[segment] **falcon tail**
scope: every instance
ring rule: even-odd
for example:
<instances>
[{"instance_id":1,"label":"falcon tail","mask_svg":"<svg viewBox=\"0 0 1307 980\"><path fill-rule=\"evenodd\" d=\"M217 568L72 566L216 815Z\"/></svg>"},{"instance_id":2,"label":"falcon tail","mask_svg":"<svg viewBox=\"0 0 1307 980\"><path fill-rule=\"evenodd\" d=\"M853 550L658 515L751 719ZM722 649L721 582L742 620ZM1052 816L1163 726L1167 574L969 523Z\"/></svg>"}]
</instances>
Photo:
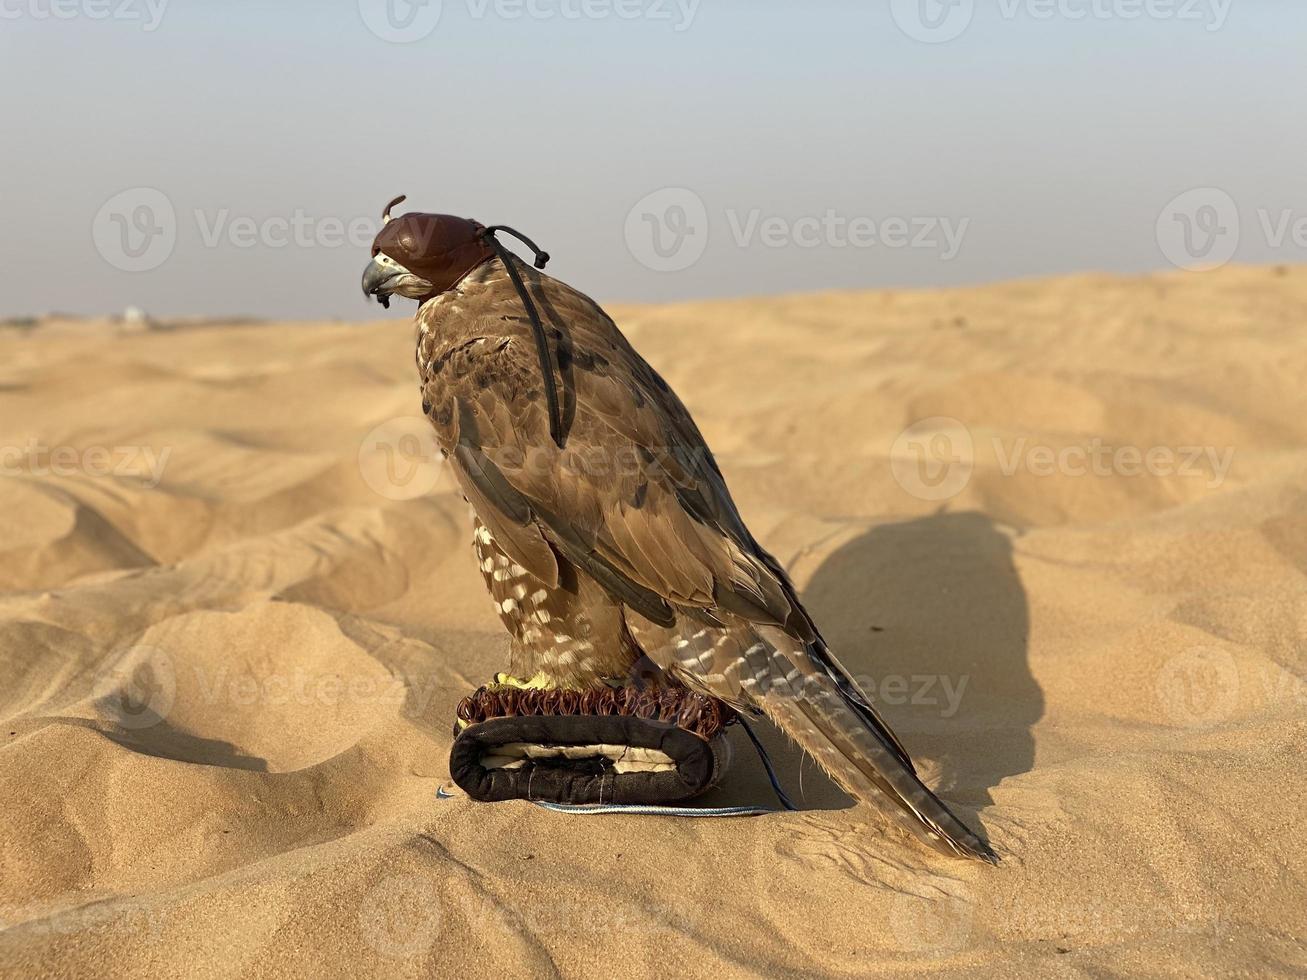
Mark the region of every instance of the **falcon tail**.
<instances>
[{"instance_id":1,"label":"falcon tail","mask_svg":"<svg viewBox=\"0 0 1307 980\"><path fill-rule=\"evenodd\" d=\"M843 669L820 642L804 645L779 629L764 627L756 629L770 663L757 665L753 676L767 679L765 691L760 685L749 691L754 701L841 786L858 799L876 806L920 840L943 854L999 863L991 848L968 828L920 781L905 750Z\"/></svg>"}]
</instances>

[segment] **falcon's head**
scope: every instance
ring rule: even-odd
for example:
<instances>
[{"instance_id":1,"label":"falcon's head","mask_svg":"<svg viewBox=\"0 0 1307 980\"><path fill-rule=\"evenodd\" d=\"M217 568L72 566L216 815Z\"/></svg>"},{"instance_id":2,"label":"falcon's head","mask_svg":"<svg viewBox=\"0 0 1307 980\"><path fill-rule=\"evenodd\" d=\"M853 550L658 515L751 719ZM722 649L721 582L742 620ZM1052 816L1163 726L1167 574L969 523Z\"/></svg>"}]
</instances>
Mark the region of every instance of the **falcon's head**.
<instances>
[{"instance_id":1,"label":"falcon's head","mask_svg":"<svg viewBox=\"0 0 1307 980\"><path fill-rule=\"evenodd\" d=\"M402 194L390 202L383 211L383 226L372 244L372 259L361 277L364 296L375 296L383 307L389 307L390 295L398 295L422 302L454 286L470 272L496 253L487 240L487 228L472 220L448 215L410 212L397 218L391 218L391 209L406 199Z\"/></svg>"}]
</instances>

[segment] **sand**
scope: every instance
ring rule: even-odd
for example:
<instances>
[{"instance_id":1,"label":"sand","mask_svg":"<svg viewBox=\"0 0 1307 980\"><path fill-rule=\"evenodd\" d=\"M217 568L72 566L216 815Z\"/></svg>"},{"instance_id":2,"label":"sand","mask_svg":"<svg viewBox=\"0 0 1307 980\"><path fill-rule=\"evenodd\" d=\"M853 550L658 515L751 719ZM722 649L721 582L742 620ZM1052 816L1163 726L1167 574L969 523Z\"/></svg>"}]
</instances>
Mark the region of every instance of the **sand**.
<instances>
[{"instance_id":1,"label":"sand","mask_svg":"<svg viewBox=\"0 0 1307 980\"><path fill-rule=\"evenodd\" d=\"M140 332L106 321L47 321L0 329L0 972L7 976L149 976L810 975L1098 976L1299 973L1307 968L1307 865L1301 844L1307 723L1307 269L1230 267L1219 272L1126 279L1096 275L941 291L878 291L612 309L617 320L694 411L756 536L787 564L834 649L867 686L939 791L994 842L1001 868L947 860L888 829L770 733L767 739L802 812L733 819L558 815L524 804L442 799L455 701L506 665L506 641L473 563L467 509L430 452L420 421L408 315L368 324L191 324ZM739 740L733 773L707 803L774 803L758 764Z\"/></svg>"}]
</instances>

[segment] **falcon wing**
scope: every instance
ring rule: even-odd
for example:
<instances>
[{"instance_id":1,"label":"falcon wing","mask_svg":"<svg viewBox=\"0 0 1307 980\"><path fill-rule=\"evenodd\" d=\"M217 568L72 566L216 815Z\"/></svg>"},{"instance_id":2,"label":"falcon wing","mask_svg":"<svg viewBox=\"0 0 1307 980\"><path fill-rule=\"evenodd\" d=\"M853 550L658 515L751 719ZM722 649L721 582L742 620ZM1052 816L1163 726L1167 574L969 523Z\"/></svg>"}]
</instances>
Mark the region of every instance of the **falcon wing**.
<instances>
[{"instance_id":1,"label":"falcon wing","mask_svg":"<svg viewBox=\"0 0 1307 980\"><path fill-rule=\"evenodd\" d=\"M553 338L568 439L560 451L551 440L536 352L515 297L510 293L480 316L470 339L451 351L425 395L437 436L473 506L493 520L491 531L515 560L544 580L556 582L548 545L578 565L652 622L671 627L678 608L700 610L738 606L764 621L782 625L795 615L784 587L749 551L756 548L730 500L720 473L683 407L662 380L643 362L598 307L577 293L546 304L553 318L566 316L567 333Z\"/></svg>"}]
</instances>

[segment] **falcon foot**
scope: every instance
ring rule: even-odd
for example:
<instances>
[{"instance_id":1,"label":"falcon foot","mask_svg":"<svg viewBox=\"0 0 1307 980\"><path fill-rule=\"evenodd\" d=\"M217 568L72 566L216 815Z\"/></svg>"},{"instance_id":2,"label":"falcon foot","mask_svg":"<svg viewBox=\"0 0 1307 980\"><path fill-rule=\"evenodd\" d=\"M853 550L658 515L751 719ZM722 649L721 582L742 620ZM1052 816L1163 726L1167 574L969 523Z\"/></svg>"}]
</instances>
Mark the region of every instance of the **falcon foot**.
<instances>
[{"instance_id":1,"label":"falcon foot","mask_svg":"<svg viewBox=\"0 0 1307 980\"><path fill-rule=\"evenodd\" d=\"M528 679L524 680L502 672L495 675L493 683L490 687L507 687L525 690L550 689L555 686L546 675L539 673Z\"/></svg>"},{"instance_id":2,"label":"falcon foot","mask_svg":"<svg viewBox=\"0 0 1307 980\"><path fill-rule=\"evenodd\" d=\"M455 782L474 799L485 801L524 799L573 804L663 804L684 801L715 785L726 771L730 750L723 731L736 717L726 703L680 688L641 690L629 687L592 689L585 691L509 686L496 677L497 685L481 688L458 704L450 768Z\"/></svg>"}]
</instances>

